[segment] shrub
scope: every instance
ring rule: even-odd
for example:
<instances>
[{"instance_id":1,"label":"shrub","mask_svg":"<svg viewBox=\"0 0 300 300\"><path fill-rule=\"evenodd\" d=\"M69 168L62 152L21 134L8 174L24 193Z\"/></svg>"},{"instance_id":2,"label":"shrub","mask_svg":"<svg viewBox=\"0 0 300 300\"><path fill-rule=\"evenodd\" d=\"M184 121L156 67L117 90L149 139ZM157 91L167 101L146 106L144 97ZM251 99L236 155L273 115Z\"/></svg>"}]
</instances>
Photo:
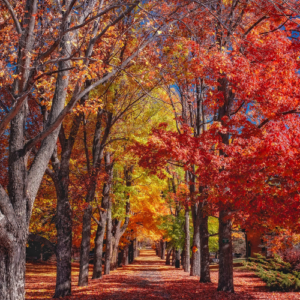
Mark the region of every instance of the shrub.
<instances>
[{"instance_id":1,"label":"shrub","mask_svg":"<svg viewBox=\"0 0 300 300\"><path fill-rule=\"evenodd\" d=\"M294 249L287 249L281 252L280 255L283 260L284 261L290 263L293 269L293 270L300 271L300 249L292 248Z\"/></svg>"},{"instance_id":2,"label":"shrub","mask_svg":"<svg viewBox=\"0 0 300 300\"><path fill-rule=\"evenodd\" d=\"M263 256L259 254L255 254L257 258L249 258L249 262L245 262L246 269L247 268L254 271L267 285L272 291L295 291L300 290L300 272L294 268L299 265L296 261L296 259L290 261L294 262L295 260L295 265L289 262L283 260L283 258L278 255L275 255L274 258L270 258L268 259Z\"/></svg>"}]
</instances>

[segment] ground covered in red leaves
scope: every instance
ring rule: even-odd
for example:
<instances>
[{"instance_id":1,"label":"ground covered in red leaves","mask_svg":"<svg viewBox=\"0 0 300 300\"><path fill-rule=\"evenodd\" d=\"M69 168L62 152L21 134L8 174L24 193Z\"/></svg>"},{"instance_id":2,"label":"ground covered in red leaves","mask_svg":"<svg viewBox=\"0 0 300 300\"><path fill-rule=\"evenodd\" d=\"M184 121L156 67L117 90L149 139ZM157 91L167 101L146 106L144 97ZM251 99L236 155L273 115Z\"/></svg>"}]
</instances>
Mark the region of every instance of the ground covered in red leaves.
<instances>
[{"instance_id":1,"label":"ground covered in red leaves","mask_svg":"<svg viewBox=\"0 0 300 300\"><path fill-rule=\"evenodd\" d=\"M190 276L181 269L176 269L171 266L166 266L163 260L159 259L152 250L143 250L140 255L133 264L118 269L105 276L100 280L90 280L88 287L77 287L79 264L73 264L72 275L72 295L63 299L82 299L86 300L99 299L120 299L124 300L129 299L215 299L234 299L238 300L245 299L300 299L300 293L277 293L269 292L264 283L252 273L238 270L234 272L235 294L230 294L216 291L218 275L217 270L212 270L211 274L212 284L203 284L199 283L199 278ZM55 264L28 264L26 275L26 299L49 299L53 297L55 286Z\"/></svg>"}]
</instances>

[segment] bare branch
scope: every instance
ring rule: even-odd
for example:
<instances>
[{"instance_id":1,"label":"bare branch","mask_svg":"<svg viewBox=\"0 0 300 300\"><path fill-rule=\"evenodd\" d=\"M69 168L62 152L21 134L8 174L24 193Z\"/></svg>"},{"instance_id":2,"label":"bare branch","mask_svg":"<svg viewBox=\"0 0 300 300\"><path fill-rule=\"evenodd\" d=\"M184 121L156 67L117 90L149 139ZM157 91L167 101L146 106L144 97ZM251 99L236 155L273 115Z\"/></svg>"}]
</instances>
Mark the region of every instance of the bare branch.
<instances>
[{"instance_id":1,"label":"bare branch","mask_svg":"<svg viewBox=\"0 0 300 300\"><path fill-rule=\"evenodd\" d=\"M20 22L19 23L18 18L13 8L9 2L8 0L2 0L9 11L11 16L12 16L16 29L19 34L22 34L23 32Z\"/></svg>"},{"instance_id":2,"label":"bare branch","mask_svg":"<svg viewBox=\"0 0 300 300\"><path fill-rule=\"evenodd\" d=\"M68 17L71 12L73 7L75 4L77 0L72 0L72 1L68 7L63 17L62 22L63 24L67 19Z\"/></svg>"},{"instance_id":3,"label":"bare branch","mask_svg":"<svg viewBox=\"0 0 300 300\"><path fill-rule=\"evenodd\" d=\"M297 114L300 114L300 111L295 109L293 110L292 110L285 112L279 114L281 115ZM266 119L260 123L260 124L256 127L260 129L261 128L272 120L273 119L266 118L268 119Z\"/></svg>"},{"instance_id":4,"label":"bare branch","mask_svg":"<svg viewBox=\"0 0 300 300\"><path fill-rule=\"evenodd\" d=\"M127 15L140 3L140 0L136 1L126 10L126 11L122 13L113 21L104 28L101 33L96 36L93 40L95 42L102 36L105 34L110 27L115 25L116 24Z\"/></svg>"},{"instance_id":5,"label":"bare branch","mask_svg":"<svg viewBox=\"0 0 300 300\"><path fill-rule=\"evenodd\" d=\"M93 214L92 216L93 220L101 227L102 227L102 225L94 216Z\"/></svg>"},{"instance_id":6,"label":"bare branch","mask_svg":"<svg viewBox=\"0 0 300 300\"><path fill-rule=\"evenodd\" d=\"M253 29L260 23L268 17L266 16L264 16L259 19L251 26L250 27L244 34L243 36L246 37L244 36L248 35L248 32L249 34L252 29Z\"/></svg>"},{"instance_id":7,"label":"bare branch","mask_svg":"<svg viewBox=\"0 0 300 300\"><path fill-rule=\"evenodd\" d=\"M120 67L114 69L114 70L85 89L80 93L79 92L81 87L78 81L73 96L70 101L66 106L61 112L57 118L49 127L34 138L26 143L24 149L25 153L45 138L57 128L59 127L64 118L74 107L78 100L79 100L92 90L101 84L105 83L117 73L118 73L120 69L124 69L137 55L157 37L157 33L159 30L163 30L175 22L174 21L167 24L163 25L155 31L153 35L146 41L144 40L144 44L141 44L136 51L123 62Z\"/></svg>"},{"instance_id":8,"label":"bare branch","mask_svg":"<svg viewBox=\"0 0 300 300\"><path fill-rule=\"evenodd\" d=\"M46 174L50 176L52 178L56 177L55 176L55 174L53 170L52 170L48 167L45 172L46 172Z\"/></svg>"},{"instance_id":9,"label":"bare branch","mask_svg":"<svg viewBox=\"0 0 300 300\"><path fill-rule=\"evenodd\" d=\"M14 103L11 110L10 111L4 118L1 122L0 125L0 136L3 134L11 120L14 118L21 108L28 95L29 94L31 89L29 89L29 90L19 97Z\"/></svg>"},{"instance_id":10,"label":"bare branch","mask_svg":"<svg viewBox=\"0 0 300 300\"><path fill-rule=\"evenodd\" d=\"M73 31L81 28L87 25L94 20L95 20L100 17L107 13L111 10L115 8L117 8L121 6L119 5L112 5L99 13L93 17L90 18L83 23L79 25L75 26L72 27L68 29L62 33L62 36L67 33L71 31Z\"/></svg>"}]
</instances>

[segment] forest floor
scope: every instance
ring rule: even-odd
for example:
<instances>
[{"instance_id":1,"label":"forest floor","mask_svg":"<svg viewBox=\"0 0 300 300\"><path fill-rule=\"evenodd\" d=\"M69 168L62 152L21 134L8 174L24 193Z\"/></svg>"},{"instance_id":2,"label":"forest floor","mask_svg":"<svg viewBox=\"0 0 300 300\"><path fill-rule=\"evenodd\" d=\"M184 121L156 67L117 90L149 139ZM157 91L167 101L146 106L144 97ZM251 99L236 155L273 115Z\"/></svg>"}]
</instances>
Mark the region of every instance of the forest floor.
<instances>
[{"instance_id":1,"label":"forest floor","mask_svg":"<svg viewBox=\"0 0 300 300\"><path fill-rule=\"evenodd\" d=\"M154 251L150 250L142 250L139 257L131 264L118 269L105 276L100 280L90 280L88 287L77 287L79 268L78 262L72 265L72 295L63 299L105 300L114 299L114 300L161 299L234 299L238 300L247 299L300 299L300 293L280 293L269 292L264 283L256 275L251 272L244 271L237 268L234 273L235 294L230 294L216 291L217 285L218 274L216 269L211 270L211 275L212 283L208 284L201 284L198 277L192 277L181 269L176 269L172 266L166 266L164 261L156 256ZM52 263L47 264L27 264L26 281L26 299L49 299L53 297L55 286L55 276L56 266ZM92 274L92 266L90 266L90 278Z\"/></svg>"}]
</instances>

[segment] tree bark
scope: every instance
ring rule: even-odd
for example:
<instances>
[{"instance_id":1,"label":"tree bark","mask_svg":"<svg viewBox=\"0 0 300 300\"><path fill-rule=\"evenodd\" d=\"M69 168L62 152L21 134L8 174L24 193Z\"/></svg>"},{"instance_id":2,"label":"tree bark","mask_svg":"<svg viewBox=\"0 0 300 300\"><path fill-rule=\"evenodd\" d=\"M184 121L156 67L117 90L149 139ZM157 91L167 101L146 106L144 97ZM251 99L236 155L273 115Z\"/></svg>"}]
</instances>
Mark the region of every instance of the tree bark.
<instances>
[{"instance_id":1,"label":"tree bark","mask_svg":"<svg viewBox=\"0 0 300 300\"><path fill-rule=\"evenodd\" d=\"M0 291L1 299L6 300L19 300L24 299L25 268L26 250L26 244L21 240L19 241L15 240L6 251L0 246Z\"/></svg>"},{"instance_id":2,"label":"tree bark","mask_svg":"<svg viewBox=\"0 0 300 300\"><path fill-rule=\"evenodd\" d=\"M111 251L111 255L110 270L115 270L117 267L118 249L119 239L120 239L119 236L112 234Z\"/></svg>"},{"instance_id":3,"label":"tree bark","mask_svg":"<svg viewBox=\"0 0 300 300\"><path fill-rule=\"evenodd\" d=\"M188 206L185 210L185 250L184 255L185 253L184 266L184 271L186 272L190 272L190 239L189 222L189 210Z\"/></svg>"},{"instance_id":4,"label":"tree bark","mask_svg":"<svg viewBox=\"0 0 300 300\"><path fill-rule=\"evenodd\" d=\"M196 203L192 205L193 226L194 227L193 240L192 254L191 267L190 275L193 276L200 276L200 214L199 205L200 204Z\"/></svg>"},{"instance_id":5,"label":"tree bark","mask_svg":"<svg viewBox=\"0 0 300 300\"><path fill-rule=\"evenodd\" d=\"M228 213L222 209L219 215L219 247L220 251L219 264L219 272L218 291L234 292L233 277L233 265L232 248L231 225L231 221L228 217Z\"/></svg>"},{"instance_id":6,"label":"tree bark","mask_svg":"<svg viewBox=\"0 0 300 300\"><path fill-rule=\"evenodd\" d=\"M161 257L160 258L164 260L165 260L165 254L166 246L166 242L162 240L160 241L161 253Z\"/></svg>"},{"instance_id":7,"label":"tree bark","mask_svg":"<svg viewBox=\"0 0 300 300\"><path fill-rule=\"evenodd\" d=\"M102 115L102 111L98 110L96 127L95 128L93 146L93 169L90 182L91 182L86 198L86 202L88 205L84 211L82 229L82 235L80 255L80 267L78 283L79 286L87 286L88 284L89 256L90 251L91 229L92 207L90 204L94 199L97 186L97 177L100 171L103 154L104 147L101 147L101 135L102 131L101 129ZM88 81L88 86L90 83ZM106 124L109 126L111 124Z\"/></svg>"},{"instance_id":8,"label":"tree bark","mask_svg":"<svg viewBox=\"0 0 300 300\"><path fill-rule=\"evenodd\" d=\"M89 204L87 208L85 208L83 217L82 226L82 237L80 253L80 266L79 275L78 286L87 286L88 284L89 262L90 244L91 234L91 222L92 210L92 206Z\"/></svg>"},{"instance_id":9,"label":"tree bark","mask_svg":"<svg viewBox=\"0 0 300 300\"><path fill-rule=\"evenodd\" d=\"M128 265L129 263L129 254L128 256L129 249L129 245L126 245L123 250L123 257L122 262L124 266Z\"/></svg>"},{"instance_id":10,"label":"tree bark","mask_svg":"<svg viewBox=\"0 0 300 300\"><path fill-rule=\"evenodd\" d=\"M176 259L175 256L175 250L176 249L172 248L172 266L175 266Z\"/></svg>"},{"instance_id":11,"label":"tree bark","mask_svg":"<svg viewBox=\"0 0 300 300\"><path fill-rule=\"evenodd\" d=\"M125 207L125 212L126 214L124 222L122 226L120 221L116 219L113 222L113 226L112 251L111 270L116 269L118 264L118 248L120 239L123 235L125 232L128 226L129 222L130 204L130 199L128 195L127 200ZM133 166L129 167L125 167L124 170L124 176L126 183L126 187L130 187L132 184L132 176ZM135 258L137 254L136 244L137 242L135 238L134 243L134 258Z\"/></svg>"},{"instance_id":12,"label":"tree bark","mask_svg":"<svg viewBox=\"0 0 300 300\"><path fill-rule=\"evenodd\" d=\"M171 259L172 249L167 249L166 260L166 265L171 265Z\"/></svg>"},{"instance_id":13,"label":"tree bark","mask_svg":"<svg viewBox=\"0 0 300 300\"><path fill-rule=\"evenodd\" d=\"M57 260L57 272L55 293L54 298L64 297L71 294L71 261L72 239L72 212L68 194L69 182L69 169L71 154L75 141L76 136L80 125L81 116L76 116L74 120L70 135L68 139L64 138L60 140L62 149L61 160L60 164L57 157L53 158L52 163L55 174L54 184L55 184L57 196L57 216L56 220L57 238L56 254ZM67 88L69 81L69 71L62 71L58 73L55 93L53 101L62 98L65 100L67 96ZM72 52L70 42L71 38L68 34L61 43L62 51L61 55L67 55ZM64 70L70 67L70 61L59 62L59 69ZM66 22L65 27L69 26ZM57 152L54 149L54 154ZM64 106L64 100L62 104Z\"/></svg>"},{"instance_id":14,"label":"tree bark","mask_svg":"<svg viewBox=\"0 0 300 300\"><path fill-rule=\"evenodd\" d=\"M58 200L57 211L57 219L59 220L56 225L57 233L57 242L56 251L57 263L57 267L56 288L54 298L64 297L71 294L71 259L72 237L72 221L71 219L72 213L69 201L60 196Z\"/></svg>"},{"instance_id":15,"label":"tree bark","mask_svg":"<svg viewBox=\"0 0 300 300\"><path fill-rule=\"evenodd\" d=\"M208 222L208 218L203 211L201 211L200 228L200 236L201 256L201 261L200 282L204 283L211 282L210 276L209 259L209 241Z\"/></svg>"},{"instance_id":16,"label":"tree bark","mask_svg":"<svg viewBox=\"0 0 300 300\"><path fill-rule=\"evenodd\" d=\"M61 136L60 141L62 149L60 163L55 149L52 156L52 164L54 172L52 178L56 189L57 201L56 226L57 232L57 245L56 249L57 265L57 269L56 288L54 298L63 297L71 294L71 261L72 239L72 212L69 200L69 182L70 164L71 154L79 128L81 120L81 116L76 116L74 119L71 131L68 140L64 135L62 126L60 134Z\"/></svg>"},{"instance_id":17,"label":"tree bark","mask_svg":"<svg viewBox=\"0 0 300 300\"><path fill-rule=\"evenodd\" d=\"M99 225L97 226L97 230L95 238L94 260L93 263L94 265L93 270L93 274L92 278L95 279L101 279L102 277L102 263L103 245L103 241L106 225L106 215L103 214L103 217L101 217L101 226Z\"/></svg>"},{"instance_id":18,"label":"tree bark","mask_svg":"<svg viewBox=\"0 0 300 300\"><path fill-rule=\"evenodd\" d=\"M110 199L109 203L109 207L107 213L107 222L106 241L106 246L105 261L105 265L104 274L107 275L110 273L110 267L112 244L112 223L111 210L112 204Z\"/></svg>"},{"instance_id":19,"label":"tree bark","mask_svg":"<svg viewBox=\"0 0 300 300\"><path fill-rule=\"evenodd\" d=\"M180 249L176 250L175 251L175 268L180 268L181 251Z\"/></svg>"},{"instance_id":20,"label":"tree bark","mask_svg":"<svg viewBox=\"0 0 300 300\"><path fill-rule=\"evenodd\" d=\"M132 263L134 259L134 256L133 251L134 253L133 248L133 240L132 240L129 246L129 254L128 252L129 256L129 263Z\"/></svg>"},{"instance_id":21,"label":"tree bark","mask_svg":"<svg viewBox=\"0 0 300 300\"><path fill-rule=\"evenodd\" d=\"M134 259L138 257L137 241L136 237L133 241L133 257Z\"/></svg>"},{"instance_id":22,"label":"tree bark","mask_svg":"<svg viewBox=\"0 0 300 300\"><path fill-rule=\"evenodd\" d=\"M157 254L161 259L161 252L162 254L161 248L161 244L159 240L156 244Z\"/></svg>"},{"instance_id":23,"label":"tree bark","mask_svg":"<svg viewBox=\"0 0 300 300\"><path fill-rule=\"evenodd\" d=\"M101 209L99 209L100 219L98 223L97 231L95 239L94 263L93 274L93 279L102 278L102 263L103 245L103 241L105 230L107 226L107 220L108 212L110 204L110 192L112 183L113 175L113 163L111 162L110 153L105 153L105 169L107 176L107 181L104 183L102 195L103 194L101 206Z\"/></svg>"}]
</instances>

